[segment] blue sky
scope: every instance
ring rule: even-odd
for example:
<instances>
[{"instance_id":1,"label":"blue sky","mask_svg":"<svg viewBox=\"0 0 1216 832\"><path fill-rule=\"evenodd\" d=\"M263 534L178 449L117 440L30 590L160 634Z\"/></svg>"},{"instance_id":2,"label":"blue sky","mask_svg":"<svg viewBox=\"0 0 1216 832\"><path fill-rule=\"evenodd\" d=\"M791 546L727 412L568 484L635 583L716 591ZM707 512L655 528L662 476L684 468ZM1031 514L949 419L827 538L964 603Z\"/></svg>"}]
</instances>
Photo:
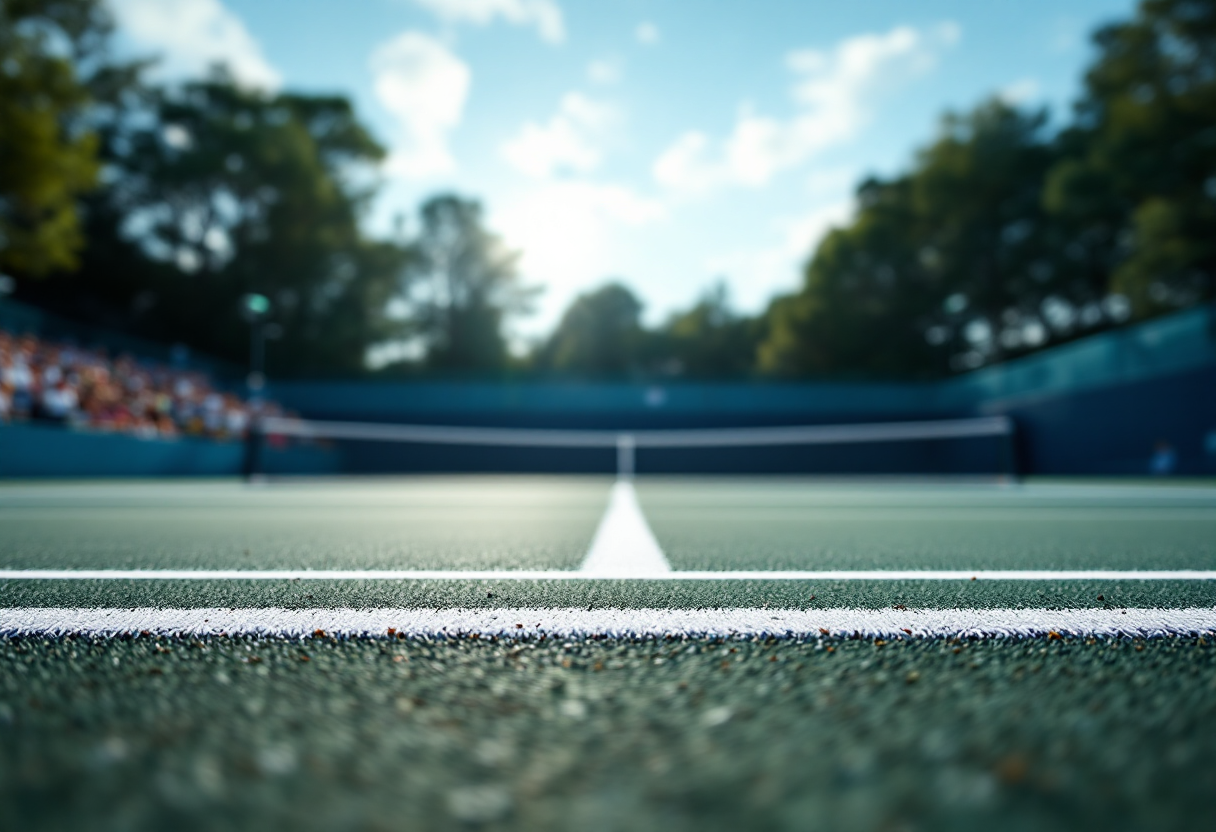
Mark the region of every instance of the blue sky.
<instances>
[{"instance_id":1,"label":"blue sky","mask_svg":"<svg viewBox=\"0 0 1216 832\"><path fill-rule=\"evenodd\" d=\"M825 230L849 217L853 185L867 173L891 174L908 165L915 147L929 140L943 111L969 108L990 94L1048 108L1063 120L1092 53L1087 34L1097 25L1132 14L1133 0L1006 1L864 0L848 3L807 0L321 0L112 0L125 50L163 55L161 74L171 79L189 76L222 58L253 86L346 94L391 153L369 228L386 234L399 214L411 217L420 200L437 191L456 190L483 200L491 225L522 253L522 272L546 290L535 314L518 325L517 336L527 339L547 330L574 295L614 277L644 298L651 321L685 305L717 280L725 280L738 307L754 312L773 294L797 287L799 267Z\"/></svg>"}]
</instances>

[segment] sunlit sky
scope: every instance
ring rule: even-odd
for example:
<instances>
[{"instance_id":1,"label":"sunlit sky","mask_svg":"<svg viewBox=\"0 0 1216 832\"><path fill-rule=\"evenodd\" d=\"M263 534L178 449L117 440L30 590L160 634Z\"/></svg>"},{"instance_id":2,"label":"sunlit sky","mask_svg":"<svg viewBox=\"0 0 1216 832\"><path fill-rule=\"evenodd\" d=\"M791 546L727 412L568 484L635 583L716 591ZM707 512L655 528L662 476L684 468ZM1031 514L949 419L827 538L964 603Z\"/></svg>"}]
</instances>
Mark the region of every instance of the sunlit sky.
<instances>
[{"instance_id":1,"label":"sunlit sky","mask_svg":"<svg viewBox=\"0 0 1216 832\"><path fill-rule=\"evenodd\" d=\"M491 226L521 252L524 277L546 288L534 315L519 325L517 336L532 337L549 329L573 296L610 278L620 279L643 297L651 322L693 301L706 287L723 279L740 310L757 311L771 295L797 287L799 267L827 228L849 217L853 185L866 173L893 174L908 165L915 147L931 139L941 112L969 108L990 94L1050 108L1057 121L1066 117L1092 51L1087 35L1096 25L1132 14L1134 0L859 0L849 3L801 0L113 0L124 51L163 56L158 72L169 81L199 74L214 61L225 60L245 83L271 89L345 93L390 152L380 195L367 221L372 232L388 234L398 214L412 218L419 202L434 192L454 190L483 200Z\"/></svg>"}]
</instances>

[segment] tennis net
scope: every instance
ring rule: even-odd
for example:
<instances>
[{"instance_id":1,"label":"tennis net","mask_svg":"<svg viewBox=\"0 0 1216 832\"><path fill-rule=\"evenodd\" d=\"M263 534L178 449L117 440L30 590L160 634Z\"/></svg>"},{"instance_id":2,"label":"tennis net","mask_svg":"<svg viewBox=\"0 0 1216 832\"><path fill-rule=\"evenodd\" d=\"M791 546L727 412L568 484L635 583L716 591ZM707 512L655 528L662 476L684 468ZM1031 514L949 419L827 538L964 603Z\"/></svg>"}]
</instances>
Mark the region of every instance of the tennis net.
<instances>
[{"instance_id":1,"label":"tennis net","mask_svg":"<svg viewBox=\"0 0 1216 832\"><path fill-rule=\"evenodd\" d=\"M314 420L266 417L252 434L245 468L248 474L272 473L262 471L258 446L263 439L288 437L327 444L338 455L341 470L348 473L467 471L529 471L608 472L627 477L639 473L958 474L1017 476L1014 421L1005 415L970 418L855 424L640 430L623 431L423 425Z\"/></svg>"}]
</instances>

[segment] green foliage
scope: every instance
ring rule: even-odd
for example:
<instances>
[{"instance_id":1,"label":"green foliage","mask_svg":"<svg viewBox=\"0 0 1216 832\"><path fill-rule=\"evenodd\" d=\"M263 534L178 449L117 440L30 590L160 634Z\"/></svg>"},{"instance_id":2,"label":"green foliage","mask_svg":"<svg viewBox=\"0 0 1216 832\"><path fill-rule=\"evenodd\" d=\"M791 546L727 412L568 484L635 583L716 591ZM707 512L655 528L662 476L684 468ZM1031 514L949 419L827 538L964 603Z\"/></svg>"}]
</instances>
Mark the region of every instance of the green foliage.
<instances>
[{"instance_id":1,"label":"green foliage","mask_svg":"<svg viewBox=\"0 0 1216 832\"><path fill-rule=\"evenodd\" d=\"M283 337L268 346L268 366L275 374L361 372L367 347L401 329L385 312L408 254L399 245L366 240L358 224L370 190L363 182L384 153L357 120L347 99L332 96L270 95L242 88L220 70L211 78L172 90L140 88L134 106L108 123L103 133L111 187L89 204L90 247L79 273L54 288L78 304L107 309L118 325L153 338L183 342L212 355L243 363L248 351L248 326L240 315L239 298L250 292L266 295L272 303L271 319L281 326Z\"/></svg>"},{"instance_id":2,"label":"green foliage","mask_svg":"<svg viewBox=\"0 0 1216 832\"><path fill-rule=\"evenodd\" d=\"M643 368L646 334L641 325L642 302L623 284L612 282L576 298L564 314L555 331L542 346L535 357L535 365L539 370L590 378L622 378L638 374Z\"/></svg>"},{"instance_id":3,"label":"green foliage","mask_svg":"<svg viewBox=\"0 0 1216 832\"><path fill-rule=\"evenodd\" d=\"M898 375L916 366L918 357L925 352L923 339L918 337L913 320L926 310L912 308L916 304L923 306L924 293L915 290L926 278L915 251L915 232L909 233L915 221L911 184L905 180L885 184L872 179L858 190L860 211L850 227L833 230L826 236L806 269L803 291L778 299L769 307L766 338L760 347L759 362L762 373L791 377L848 371Z\"/></svg>"},{"instance_id":4,"label":"green foliage","mask_svg":"<svg viewBox=\"0 0 1216 832\"><path fill-rule=\"evenodd\" d=\"M689 309L672 314L663 324L648 330L640 319L644 304L629 288L615 281L578 296L566 311L554 332L534 353L532 365L537 371L591 379L621 379L654 376L691 379L740 378L752 375L760 330L758 320L733 311L725 284L717 284L704 293Z\"/></svg>"},{"instance_id":5,"label":"green foliage","mask_svg":"<svg viewBox=\"0 0 1216 832\"><path fill-rule=\"evenodd\" d=\"M1105 264L1113 290L1129 297L1138 315L1154 314L1216 297L1216 3L1207 0L1145 0L1134 20L1101 28L1094 38L1100 54L1086 76L1086 91L1077 108L1077 123L1068 136L1068 155L1053 172L1046 193L1048 208L1080 233L1105 246L1111 255Z\"/></svg>"},{"instance_id":6,"label":"green foliage","mask_svg":"<svg viewBox=\"0 0 1216 832\"><path fill-rule=\"evenodd\" d=\"M478 202L451 194L424 202L416 235L392 241L370 239L360 226L384 154L343 97L265 93L243 88L221 70L202 80L167 89L144 84L140 63L116 64L106 54L111 25L100 0L0 0L0 267L18 277L18 296L75 317L244 362L249 343L238 299L250 292L267 296L284 337L268 346L270 373L362 373L371 346L421 346L421 360L389 371L495 375L526 365L539 372L604 379L656 375L688 378L841 376L922 377L978 367L1106 326L1216 298L1216 1L1144 0L1133 18L1095 33L1096 54L1072 123L1052 136L1045 115L993 100L943 119L940 131L902 175L861 183L854 218L825 237L803 270L801 287L753 318L734 312L721 286L653 329L643 326L641 300L615 282L578 297L527 363L513 358L508 347L511 321L529 310L535 291L522 283L515 254L486 228Z\"/></svg>"},{"instance_id":7,"label":"green foliage","mask_svg":"<svg viewBox=\"0 0 1216 832\"><path fill-rule=\"evenodd\" d=\"M73 269L83 242L77 211L77 197L95 186L98 169L96 135L84 128L81 116L91 97L77 70L76 60L88 56L98 36L108 31L109 22L99 2L92 0L0 0L0 267L25 276L38 277L58 269Z\"/></svg>"},{"instance_id":8,"label":"green foliage","mask_svg":"<svg viewBox=\"0 0 1216 832\"><path fill-rule=\"evenodd\" d=\"M964 116L946 116L938 140L920 152L912 172L888 181L870 179L857 190L857 214L851 223L828 234L806 267L802 291L774 302L767 316L768 331L759 353L760 370L773 375L796 376L836 373L882 376L910 376L940 373L964 360L972 367L1023 347L1026 332L1040 332L1039 306L1054 291L1047 231L1040 200L1041 184L1054 155L1042 136L1045 114L1022 112L994 99Z\"/></svg>"},{"instance_id":9,"label":"green foliage","mask_svg":"<svg viewBox=\"0 0 1216 832\"><path fill-rule=\"evenodd\" d=\"M1126 319L1130 311L1143 316L1216 297L1216 4L1211 0L1145 0L1134 20L1106 27L1094 35L1100 55L1088 72L1075 123L1055 137L1045 135L1045 113L1023 112L993 100L962 116L947 116L939 139L921 151L909 173L888 181L870 181L859 188L857 215L850 224L829 234L807 264L801 291L774 301L766 315L766 336L758 354L760 370L775 375L853 374L912 377L977 367Z\"/></svg>"},{"instance_id":10,"label":"green foliage","mask_svg":"<svg viewBox=\"0 0 1216 832\"><path fill-rule=\"evenodd\" d=\"M656 334L657 343L651 349L651 358L661 373L708 380L717 377L740 378L753 374L760 333L760 325L757 319L739 314L732 308L726 284L718 283L705 292L689 310L674 314Z\"/></svg>"},{"instance_id":11,"label":"green foliage","mask_svg":"<svg viewBox=\"0 0 1216 832\"><path fill-rule=\"evenodd\" d=\"M500 239L485 228L479 203L454 195L441 195L428 200L420 210L421 228L409 247L409 258L402 271L400 293L410 310L412 330L426 343L425 365L432 370L461 373L494 373L507 369L509 357L504 324L512 316L528 312L535 290L522 285L516 267L518 255L507 249Z\"/></svg>"},{"instance_id":12,"label":"green foliage","mask_svg":"<svg viewBox=\"0 0 1216 832\"><path fill-rule=\"evenodd\" d=\"M133 142L127 176L145 187L131 190L122 200L127 229L141 226L138 235L143 251L176 266L178 273L164 288L163 326L209 351L235 357L244 353L247 334L235 301L249 291L271 298L285 338L269 347L269 367L280 372L359 370L368 342L389 332L388 321L380 319L405 253L363 240L358 224L360 209L368 194L350 184L354 168L378 161L384 153L355 119L346 99L295 95L268 96L238 88L227 78L216 78L163 98L157 130L140 133Z\"/></svg>"}]
</instances>

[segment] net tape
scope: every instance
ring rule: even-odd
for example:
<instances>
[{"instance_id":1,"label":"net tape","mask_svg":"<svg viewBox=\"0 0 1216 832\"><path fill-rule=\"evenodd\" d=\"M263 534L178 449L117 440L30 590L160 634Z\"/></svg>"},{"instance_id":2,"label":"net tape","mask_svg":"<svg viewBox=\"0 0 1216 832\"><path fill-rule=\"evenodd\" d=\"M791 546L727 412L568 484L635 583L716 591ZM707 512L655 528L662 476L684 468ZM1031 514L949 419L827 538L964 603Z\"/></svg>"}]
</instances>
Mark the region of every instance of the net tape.
<instances>
[{"instance_id":1,"label":"net tape","mask_svg":"<svg viewBox=\"0 0 1216 832\"><path fill-rule=\"evenodd\" d=\"M768 445L860 443L963 438L1012 435L1014 428L1013 421L1005 415L943 420L825 425L702 429L674 429L619 431L500 428L303 420L280 417L268 417L262 420L261 431L266 434L316 439L385 441L444 444L582 448L619 448L625 445L637 448L681 448L759 446Z\"/></svg>"}]
</instances>

